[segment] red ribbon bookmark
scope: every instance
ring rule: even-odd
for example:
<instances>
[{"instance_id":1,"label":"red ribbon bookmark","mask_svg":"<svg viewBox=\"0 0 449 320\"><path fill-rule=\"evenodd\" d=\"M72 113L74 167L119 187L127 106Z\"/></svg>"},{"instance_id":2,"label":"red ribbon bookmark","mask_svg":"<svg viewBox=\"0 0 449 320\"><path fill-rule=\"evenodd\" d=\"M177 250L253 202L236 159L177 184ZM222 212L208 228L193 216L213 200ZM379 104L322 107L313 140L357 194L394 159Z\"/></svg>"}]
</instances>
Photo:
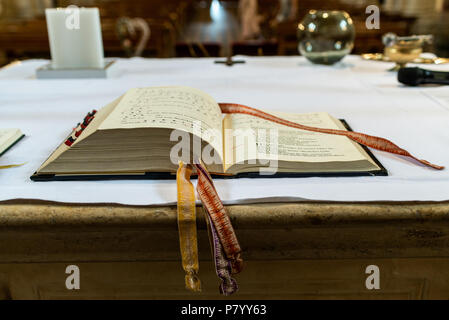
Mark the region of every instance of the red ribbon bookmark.
<instances>
[{"instance_id":1,"label":"red ribbon bookmark","mask_svg":"<svg viewBox=\"0 0 449 320\"><path fill-rule=\"evenodd\" d=\"M342 130L320 128L303 125L280 118L257 109L243 105L231 103L220 103L219 105L222 113L235 113L246 114L261 118L266 120L286 126L299 129L321 133L345 136L354 141L371 148L411 158L425 165L434 169L441 170L445 167L433 164L426 160L419 159L412 155L407 151L399 147L392 142L386 139L361 133Z\"/></svg>"},{"instance_id":2,"label":"red ribbon bookmark","mask_svg":"<svg viewBox=\"0 0 449 320\"><path fill-rule=\"evenodd\" d=\"M233 274L240 273L243 268L243 262L241 258L241 249L234 230L225 208L216 190L211 177L205 168L202 164L194 164L198 175L197 190L200 198L211 219L223 247L225 254L231 260L232 272Z\"/></svg>"}]
</instances>

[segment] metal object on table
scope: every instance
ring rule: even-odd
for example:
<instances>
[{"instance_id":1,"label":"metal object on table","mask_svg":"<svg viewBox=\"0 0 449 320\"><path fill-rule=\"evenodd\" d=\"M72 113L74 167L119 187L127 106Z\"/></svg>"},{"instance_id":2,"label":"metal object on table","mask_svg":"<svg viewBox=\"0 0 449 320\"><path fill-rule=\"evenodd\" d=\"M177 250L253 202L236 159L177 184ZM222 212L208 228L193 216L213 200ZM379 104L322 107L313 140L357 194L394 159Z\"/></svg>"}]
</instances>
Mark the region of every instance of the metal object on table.
<instances>
[{"instance_id":1,"label":"metal object on table","mask_svg":"<svg viewBox=\"0 0 449 320\"><path fill-rule=\"evenodd\" d=\"M427 43L431 43L433 40L433 35L417 35L402 37L400 37L393 33L388 33L383 36L382 40L385 46L384 55L390 59L390 61L397 63L390 71L396 71L403 67L405 67L407 63L412 62L420 57L423 51L422 46Z\"/></svg>"},{"instance_id":2,"label":"metal object on table","mask_svg":"<svg viewBox=\"0 0 449 320\"><path fill-rule=\"evenodd\" d=\"M233 60L232 56L229 56L225 59L227 60L215 60L214 63L219 64L224 64L229 67L234 65L235 64L242 64L246 62L243 60Z\"/></svg>"},{"instance_id":3,"label":"metal object on table","mask_svg":"<svg viewBox=\"0 0 449 320\"><path fill-rule=\"evenodd\" d=\"M421 64L434 64L436 65L449 63L449 58L442 58L438 57L428 58L420 56L412 61L410 61L410 63ZM390 62L394 62L389 57L382 53L364 53L366 54L361 54L362 59L367 60L379 61Z\"/></svg>"}]
</instances>

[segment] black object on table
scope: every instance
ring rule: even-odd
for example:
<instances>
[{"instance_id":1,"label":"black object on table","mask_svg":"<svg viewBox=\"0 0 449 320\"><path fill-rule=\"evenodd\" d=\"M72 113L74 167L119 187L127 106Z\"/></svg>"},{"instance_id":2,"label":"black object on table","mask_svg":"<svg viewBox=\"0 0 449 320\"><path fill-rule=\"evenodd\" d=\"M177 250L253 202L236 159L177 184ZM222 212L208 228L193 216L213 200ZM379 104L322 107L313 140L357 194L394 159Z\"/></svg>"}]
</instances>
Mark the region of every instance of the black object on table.
<instances>
[{"instance_id":1,"label":"black object on table","mask_svg":"<svg viewBox=\"0 0 449 320\"><path fill-rule=\"evenodd\" d=\"M399 69L398 74L398 80L399 82L409 86L417 86L423 84L434 84L449 85L449 72L434 71L423 69L416 67L408 67Z\"/></svg>"},{"instance_id":2,"label":"black object on table","mask_svg":"<svg viewBox=\"0 0 449 320\"><path fill-rule=\"evenodd\" d=\"M226 60L216 60L215 63L220 64L225 64L227 66L233 66L235 64L242 64L246 62L243 60L234 60L233 61L232 56L228 56Z\"/></svg>"}]
</instances>

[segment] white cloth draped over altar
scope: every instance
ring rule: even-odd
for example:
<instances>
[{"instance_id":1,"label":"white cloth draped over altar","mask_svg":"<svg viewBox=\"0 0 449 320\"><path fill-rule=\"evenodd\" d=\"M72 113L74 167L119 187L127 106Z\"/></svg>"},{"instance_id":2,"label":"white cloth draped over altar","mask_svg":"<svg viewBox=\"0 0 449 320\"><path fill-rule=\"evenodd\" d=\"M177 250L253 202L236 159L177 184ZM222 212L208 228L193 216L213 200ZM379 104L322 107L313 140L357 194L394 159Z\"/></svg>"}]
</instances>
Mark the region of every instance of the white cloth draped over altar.
<instances>
[{"instance_id":1,"label":"white cloth draped over altar","mask_svg":"<svg viewBox=\"0 0 449 320\"><path fill-rule=\"evenodd\" d=\"M210 94L219 102L235 102L262 109L301 113L323 111L346 120L354 130L387 138L419 157L449 168L449 94L446 87L405 88L397 82L395 73L385 71L392 65L384 62L364 61L359 56L349 56L336 66L314 66L301 57L274 57L270 58L240 57L247 63L229 67L214 63L214 59L143 59L117 60L117 76L109 79L67 80L35 80L35 69L49 62L42 60L25 61L0 70L0 128L20 128L27 136L0 159L0 165L14 164L26 162L25 166L0 171L0 201L14 199L34 199L78 203L117 203L135 205L162 205L176 203L176 181L137 181L33 182L28 178L62 141L87 112L105 105L133 87L172 85L184 85L198 88ZM254 203L270 201L323 200L328 201L438 201L449 200L449 169L437 171L420 166L403 158L377 151L372 151L390 173L387 177L237 179L216 181L217 190L225 203ZM432 68L449 71L448 64Z\"/></svg>"}]
</instances>

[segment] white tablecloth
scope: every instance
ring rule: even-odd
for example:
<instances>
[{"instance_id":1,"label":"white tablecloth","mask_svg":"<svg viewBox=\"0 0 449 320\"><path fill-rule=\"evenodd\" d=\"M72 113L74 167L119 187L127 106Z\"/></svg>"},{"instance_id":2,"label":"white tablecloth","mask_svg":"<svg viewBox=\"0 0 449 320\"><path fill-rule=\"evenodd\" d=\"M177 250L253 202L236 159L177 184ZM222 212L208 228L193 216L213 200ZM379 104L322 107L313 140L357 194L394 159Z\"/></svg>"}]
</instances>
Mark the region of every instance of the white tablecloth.
<instances>
[{"instance_id":1,"label":"white tablecloth","mask_svg":"<svg viewBox=\"0 0 449 320\"><path fill-rule=\"evenodd\" d=\"M0 128L20 127L27 137L0 158L0 165L27 162L23 167L0 171L0 201L11 199L36 199L66 202L93 203L116 203L136 205L153 205L172 204L176 202L176 186L174 181L32 182L29 177L67 135L73 126L90 110L101 107L133 87L172 85L186 85L204 90L221 102L236 102L259 108L299 113L325 111L336 117L346 119L354 130L388 138L417 156L438 164L449 166L449 87L407 88L396 82L396 74L385 71L392 64L364 61L358 56L348 56L342 62L332 67L312 65L302 57L244 58L247 62L230 67L213 63L213 59L142 59L118 60L116 67L119 75L109 79L69 80L38 80L34 78L35 69L48 62L42 60L27 61L0 71ZM449 200L449 170L435 171L386 153L373 151L389 172L389 177L301 178L216 180L216 187L225 203L258 202L280 200L382 201ZM440 70L449 70L449 66L438 66Z\"/></svg>"}]
</instances>

